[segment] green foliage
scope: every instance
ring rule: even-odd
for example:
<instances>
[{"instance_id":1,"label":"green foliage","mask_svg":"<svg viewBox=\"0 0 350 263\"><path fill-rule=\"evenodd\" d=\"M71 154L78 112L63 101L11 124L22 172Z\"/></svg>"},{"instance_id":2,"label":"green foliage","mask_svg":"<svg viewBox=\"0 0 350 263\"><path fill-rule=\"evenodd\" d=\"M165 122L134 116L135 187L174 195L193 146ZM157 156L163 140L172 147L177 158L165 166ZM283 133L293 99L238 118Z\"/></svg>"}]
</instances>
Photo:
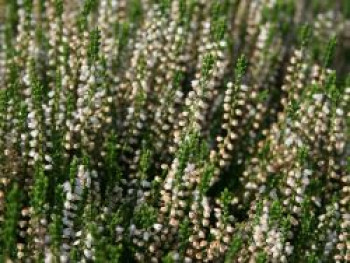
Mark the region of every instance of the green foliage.
<instances>
[{"instance_id":1,"label":"green foliage","mask_svg":"<svg viewBox=\"0 0 350 263\"><path fill-rule=\"evenodd\" d=\"M235 258L237 253L239 252L243 245L242 236L241 238L240 234L237 234L233 239L231 242L230 246L225 258L225 263L231 262L231 260Z\"/></svg>"},{"instance_id":2,"label":"green foliage","mask_svg":"<svg viewBox=\"0 0 350 263\"><path fill-rule=\"evenodd\" d=\"M134 222L137 227L146 229L152 226L156 221L157 214L155 208L146 204L141 204L143 205L138 206L135 211L134 214L133 219L134 217Z\"/></svg>"},{"instance_id":3,"label":"green foliage","mask_svg":"<svg viewBox=\"0 0 350 263\"><path fill-rule=\"evenodd\" d=\"M326 49L324 61L324 67L327 68L330 66L332 58L333 58L335 50L337 44L337 40L336 37L333 37L329 42Z\"/></svg>"},{"instance_id":4,"label":"green foliage","mask_svg":"<svg viewBox=\"0 0 350 263\"><path fill-rule=\"evenodd\" d=\"M235 82L236 86L240 85L242 81L242 80L247 68L247 61L244 55L240 56L237 62L235 72Z\"/></svg>"},{"instance_id":5,"label":"green foliage","mask_svg":"<svg viewBox=\"0 0 350 263\"><path fill-rule=\"evenodd\" d=\"M44 213L47 200L47 195L48 179L44 172L44 169L42 165L43 164L37 163L35 167L34 180L35 180L31 199L33 208L34 208L35 213L40 214Z\"/></svg>"},{"instance_id":6,"label":"green foliage","mask_svg":"<svg viewBox=\"0 0 350 263\"><path fill-rule=\"evenodd\" d=\"M267 262L267 256L265 252L259 252L257 256L256 261L258 263L263 263Z\"/></svg>"},{"instance_id":7,"label":"green foliage","mask_svg":"<svg viewBox=\"0 0 350 263\"><path fill-rule=\"evenodd\" d=\"M98 29L94 29L90 34L90 40L88 50L88 57L90 61L90 63L94 62L98 57L99 48L100 44L100 33Z\"/></svg>"},{"instance_id":8,"label":"green foliage","mask_svg":"<svg viewBox=\"0 0 350 263\"><path fill-rule=\"evenodd\" d=\"M221 194L220 198L220 202L222 205L223 209L222 214L224 223L228 222L229 221L230 213L229 209L232 199L232 197L228 189L226 187L223 192Z\"/></svg>"},{"instance_id":9,"label":"green foliage","mask_svg":"<svg viewBox=\"0 0 350 263\"><path fill-rule=\"evenodd\" d=\"M1 242L3 249L2 253L5 257L9 257L11 258L15 257L16 251L17 233L18 235L17 228L18 221L20 214L20 203L21 193L18 184L14 183L11 187L8 193L6 203L4 218L5 220L1 230Z\"/></svg>"},{"instance_id":10,"label":"green foliage","mask_svg":"<svg viewBox=\"0 0 350 263\"><path fill-rule=\"evenodd\" d=\"M213 177L215 167L214 165L209 163L205 166L203 174L201 178L199 189L200 187L200 191L203 196L204 195L206 194L210 187L210 183Z\"/></svg>"},{"instance_id":11,"label":"green foliage","mask_svg":"<svg viewBox=\"0 0 350 263\"><path fill-rule=\"evenodd\" d=\"M184 253L189 244L189 237L191 234L190 222L188 218L187 218L180 223L179 232L179 252L182 257Z\"/></svg>"}]
</instances>

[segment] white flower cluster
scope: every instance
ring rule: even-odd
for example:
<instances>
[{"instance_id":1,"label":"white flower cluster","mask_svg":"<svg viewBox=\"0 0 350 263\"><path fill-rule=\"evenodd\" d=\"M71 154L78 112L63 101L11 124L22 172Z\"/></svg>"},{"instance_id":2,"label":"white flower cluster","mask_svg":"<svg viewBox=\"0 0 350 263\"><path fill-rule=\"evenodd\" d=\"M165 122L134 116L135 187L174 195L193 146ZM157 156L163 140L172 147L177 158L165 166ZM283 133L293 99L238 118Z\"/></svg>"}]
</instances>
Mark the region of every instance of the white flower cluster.
<instances>
[{"instance_id":1,"label":"white flower cluster","mask_svg":"<svg viewBox=\"0 0 350 263\"><path fill-rule=\"evenodd\" d=\"M348 51L350 46L348 33L349 17L346 1L331 1L219 0L117 0L22 0L0 1L0 262L276 262L350 262L350 228L349 119L350 85Z\"/></svg>"}]
</instances>

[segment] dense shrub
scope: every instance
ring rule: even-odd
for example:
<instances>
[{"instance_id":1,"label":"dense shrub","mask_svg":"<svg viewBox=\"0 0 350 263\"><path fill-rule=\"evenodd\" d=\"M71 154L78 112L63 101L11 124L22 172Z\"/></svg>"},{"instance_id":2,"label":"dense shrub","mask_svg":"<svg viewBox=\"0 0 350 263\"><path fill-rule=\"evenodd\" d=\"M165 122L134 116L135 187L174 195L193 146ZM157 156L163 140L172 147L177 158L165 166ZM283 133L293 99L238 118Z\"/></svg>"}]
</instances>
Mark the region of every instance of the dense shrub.
<instances>
[{"instance_id":1,"label":"dense shrub","mask_svg":"<svg viewBox=\"0 0 350 263\"><path fill-rule=\"evenodd\" d=\"M350 262L350 184L349 145L350 55L350 3L345 0L161 0L4 0L0 4L0 262L317 262Z\"/></svg>"}]
</instances>

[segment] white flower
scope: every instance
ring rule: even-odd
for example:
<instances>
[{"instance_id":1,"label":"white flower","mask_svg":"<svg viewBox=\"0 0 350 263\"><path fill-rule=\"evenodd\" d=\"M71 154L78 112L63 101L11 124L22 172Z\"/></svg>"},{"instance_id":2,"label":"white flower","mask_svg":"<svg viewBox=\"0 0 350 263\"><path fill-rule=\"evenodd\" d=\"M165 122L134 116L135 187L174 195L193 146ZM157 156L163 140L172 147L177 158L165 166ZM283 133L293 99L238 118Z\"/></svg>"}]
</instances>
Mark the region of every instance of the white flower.
<instances>
[{"instance_id":1,"label":"white flower","mask_svg":"<svg viewBox=\"0 0 350 263\"><path fill-rule=\"evenodd\" d=\"M342 109L338 108L336 110L336 114L340 116L343 116L344 112Z\"/></svg>"},{"instance_id":2,"label":"white flower","mask_svg":"<svg viewBox=\"0 0 350 263\"><path fill-rule=\"evenodd\" d=\"M30 135L34 138L36 138L38 136L39 132L38 130L34 130L30 132Z\"/></svg>"},{"instance_id":3,"label":"white flower","mask_svg":"<svg viewBox=\"0 0 350 263\"><path fill-rule=\"evenodd\" d=\"M325 104L322 108L322 111L326 114L328 115L330 112L330 110L328 106L326 105Z\"/></svg>"},{"instance_id":4,"label":"white flower","mask_svg":"<svg viewBox=\"0 0 350 263\"><path fill-rule=\"evenodd\" d=\"M60 262L64 263L68 262L68 255L64 254L61 254L60 257Z\"/></svg>"},{"instance_id":5,"label":"white flower","mask_svg":"<svg viewBox=\"0 0 350 263\"><path fill-rule=\"evenodd\" d=\"M297 203L301 204L303 200L304 199L300 196L296 196L295 199Z\"/></svg>"},{"instance_id":6,"label":"white flower","mask_svg":"<svg viewBox=\"0 0 350 263\"><path fill-rule=\"evenodd\" d=\"M91 259L92 257L92 251L88 249L84 249L83 254L84 252L84 254L87 259Z\"/></svg>"},{"instance_id":7,"label":"white flower","mask_svg":"<svg viewBox=\"0 0 350 263\"><path fill-rule=\"evenodd\" d=\"M119 234L123 233L124 229L123 227L119 226L116 227L116 232Z\"/></svg>"},{"instance_id":8,"label":"white flower","mask_svg":"<svg viewBox=\"0 0 350 263\"><path fill-rule=\"evenodd\" d=\"M30 83L30 79L28 74L26 74L22 77L24 78L22 79L25 85L29 85Z\"/></svg>"},{"instance_id":9,"label":"white flower","mask_svg":"<svg viewBox=\"0 0 350 263\"><path fill-rule=\"evenodd\" d=\"M56 91L52 90L48 93L48 97L51 98L53 98L55 94L55 92Z\"/></svg>"},{"instance_id":10,"label":"white flower","mask_svg":"<svg viewBox=\"0 0 350 263\"><path fill-rule=\"evenodd\" d=\"M53 256L51 252L52 251L45 251L45 256L44 261L45 263L49 263L53 262Z\"/></svg>"},{"instance_id":11,"label":"white flower","mask_svg":"<svg viewBox=\"0 0 350 263\"><path fill-rule=\"evenodd\" d=\"M35 148L37 145L37 140L31 140L30 139L29 144L31 148Z\"/></svg>"},{"instance_id":12,"label":"white flower","mask_svg":"<svg viewBox=\"0 0 350 263\"><path fill-rule=\"evenodd\" d=\"M288 137L285 141L285 145L289 147L293 142L294 141L293 137L289 136L291 137Z\"/></svg>"},{"instance_id":13,"label":"white flower","mask_svg":"<svg viewBox=\"0 0 350 263\"><path fill-rule=\"evenodd\" d=\"M287 182L287 184L293 188L295 186L295 182L294 178L290 177L288 177Z\"/></svg>"},{"instance_id":14,"label":"white flower","mask_svg":"<svg viewBox=\"0 0 350 263\"><path fill-rule=\"evenodd\" d=\"M307 185L306 186L310 184L310 180L307 178L303 178L302 181L303 185Z\"/></svg>"},{"instance_id":15,"label":"white flower","mask_svg":"<svg viewBox=\"0 0 350 263\"><path fill-rule=\"evenodd\" d=\"M150 233L146 231L143 233L143 240L147 242L148 241L150 237Z\"/></svg>"},{"instance_id":16,"label":"white flower","mask_svg":"<svg viewBox=\"0 0 350 263\"><path fill-rule=\"evenodd\" d=\"M178 261L180 258L180 257L179 253L175 252L176 253L173 253L172 257L174 261Z\"/></svg>"},{"instance_id":17,"label":"white flower","mask_svg":"<svg viewBox=\"0 0 350 263\"><path fill-rule=\"evenodd\" d=\"M72 230L70 228L67 228L63 229L63 236L68 237L70 237L72 234Z\"/></svg>"},{"instance_id":18,"label":"white flower","mask_svg":"<svg viewBox=\"0 0 350 263\"><path fill-rule=\"evenodd\" d=\"M304 175L307 176L311 176L312 174L312 170L308 169L305 169L304 171Z\"/></svg>"},{"instance_id":19,"label":"white flower","mask_svg":"<svg viewBox=\"0 0 350 263\"><path fill-rule=\"evenodd\" d=\"M313 99L315 99L317 101L321 101L323 98L323 94L313 94Z\"/></svg>"},{"instance_id":20,"label":"white flower","mask_svg":"<svg viewBox=\"0 0 350 263\"><path fill-rule=\"evenodd\" d=\"M63 190L66 192L71 192L71 186L69 181L66 181L63 185Z\"/></svg>"},{"instance_id":21,"label":"white flower","mask_svg":"<svg viewBox=\"0 0 350 263\"><path fill-rule=\"evenodd\" d=\"M91 248L92 244L93 238L91 234L92 233L88 233L86 237L86 239L85 243L88 248Z\"/></svg>"},{"instance_id":22,"label":"white flower","mask_svg":"<svg viewBox=\"0 0 350 263\"><path fill-rule=\"evenodd\" d=\"M141 186L145 188L147 188L151 187L151 183L146 180L142 180L144 181L141 181Z\"/></svg>"},{"instance_id":23,"label":"white flower","mask_svg":"<svg viewBox=\"0 0 350 263\"><path fill-rule=\"evenodd\" d=\"M157 232L161 230L162 229L162 225L157 223L153 225L154 228Z\"/></svg>"},{"instance_id":24,"label":"white flower","mask_svg":"<svg viewBox=\"0 0 350 263\"><path fill-rule=\"evenodd\" d=\"M35 150L31 150L29 153L29 156L33 158L33 156L34 158L36 154Z\"/></svg>"},{"instance_id":25,"label":"white flower","mask_svg":"<svg viewBox=\"0 0 350 263\"><path fill-rule=\"evenodd\" d=\"M47 155L44 156L46 157L44 157L47 162L52 162L52 160L51 156Z\"/></svg>"},{"instance_id":26,"label":"white flower","mask_svg":"<svg viewBox=\"0 0 350 263\"><path fill-rule=\"evenodd\" d=\"M287 255L291 255L293 251L293 246L291 246L289 242L287 242L285 248L285 252L286 250Z\"/></svg>"},{"instance_id":27,"label":"white flower","mask_svg":"<svg viewBox=\"0 0 350 263\"><path fill-rule=\"evenodd\" d=\"M136 226L133 224L131 224L129 228L131 236L132 235L133 235L136 230Z\"/></svg>"},{"instance_id":28,"label":"white flower","mask_svg":"<svg viewBox=\"0 0 350 263\"><path fill-rule=\"evenodd\" d=\"M46 165L45 164L44 169L47 171L51 171L53 168L54 167L50 164Z\"/></svg>"},{"instance_id":29,"label":"white flower","mask_svg":"<svg viewBox=\"0 0 350 263\"><path fill-rule=\"evenodd\" d=\"M191 83L193 88L198 87L199 83L199 81L197 80L193 80Z\"/></svg>"},{"instance_id":30,"label":"white flower","mask_svg":"<svg viewBox=\"0 0 350 263\"><path fill-rule=\"evenodd\" d=\"M34 119L36 114L36 112L35 111L31 111L28 115L29 120L30 119Z\"/></svg>"}]
</instances>

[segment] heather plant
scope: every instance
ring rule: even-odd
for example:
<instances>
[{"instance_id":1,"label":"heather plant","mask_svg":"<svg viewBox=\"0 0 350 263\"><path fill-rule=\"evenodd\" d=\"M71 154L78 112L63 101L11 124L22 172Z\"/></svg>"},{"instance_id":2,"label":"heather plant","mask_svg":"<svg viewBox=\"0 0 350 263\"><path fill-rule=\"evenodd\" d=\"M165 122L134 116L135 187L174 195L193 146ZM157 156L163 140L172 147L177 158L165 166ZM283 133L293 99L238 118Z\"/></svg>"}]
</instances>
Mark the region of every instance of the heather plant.
<instances>
[{"instance_id":1,"label":"heather plant","mask_svg":"<svg viewBox=\"0 0 350 263\"><path fill-rule=\"evenodd\" d=\"M350 166L349 162L350 86L350 5L348 1L258 0L0 0L0 262L277 262L350 262Z\"/></svg>"}]
</instances>

